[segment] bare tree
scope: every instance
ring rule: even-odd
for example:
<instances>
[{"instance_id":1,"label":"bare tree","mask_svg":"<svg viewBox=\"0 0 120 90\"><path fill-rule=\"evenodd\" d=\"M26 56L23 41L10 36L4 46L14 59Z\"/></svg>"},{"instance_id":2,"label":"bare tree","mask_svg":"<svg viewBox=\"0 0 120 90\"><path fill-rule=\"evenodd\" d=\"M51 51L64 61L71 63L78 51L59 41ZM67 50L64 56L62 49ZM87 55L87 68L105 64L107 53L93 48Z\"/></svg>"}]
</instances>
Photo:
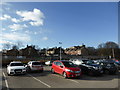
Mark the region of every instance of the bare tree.
<instances>
[{"instance_id":1,"label":"bare tree","mask_svg":"<svg viewBox=\"0 0 120 90\"><path fill-rule=\"evenodd\" d=\"M5 50L9 50L10 49L12 45L9 43L4 43L3 46L4 51Z\"/></svg>"},{"instance_id":2,"label":"bare tree","mask_svg":"<svg viewBox=\"0 0 120 90\"><path fill-rule=\"evenodd\" d=\"M17 41L16 44L16 45L18 49L24 46L22 42L21 41Z\"/></svg>"}]
</instances>

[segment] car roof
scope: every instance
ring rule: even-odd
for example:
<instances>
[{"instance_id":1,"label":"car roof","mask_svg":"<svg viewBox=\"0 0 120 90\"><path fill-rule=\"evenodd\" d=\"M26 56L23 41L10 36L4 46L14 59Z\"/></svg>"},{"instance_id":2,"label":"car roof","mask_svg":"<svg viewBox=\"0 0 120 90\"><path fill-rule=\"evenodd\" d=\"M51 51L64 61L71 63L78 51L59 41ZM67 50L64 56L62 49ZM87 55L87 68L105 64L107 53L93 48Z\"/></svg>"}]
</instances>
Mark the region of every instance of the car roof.
<instances>
[{"instance_id":1,"label":"car roof","mask_svg":"<svg viewBox=\"0 0 120 90\"><path fill-rule=\"evenodd\" d=\"M41 62L39 61L28 61L31 62Z\"/></svg>"},{"instance_id":2,"label":"car roof","mask_svg":"<svg viewBox=\"0 0 120 90\"><path fill-rule=\"evenodd\" d=\"M55 61L54 62L58 61L61 62L71 62L68 60L57 60Z\"/></svg>"},{"instance_id":3,"label":"car roof","mask_svg":"<svg viewBox=\"0 0 120 90\"><path fill-rule=\"evenodd\" d=\"M9 62L12 63L23 63L20 61L11 61L13 62Z\"/></svg>"}]
</instances>

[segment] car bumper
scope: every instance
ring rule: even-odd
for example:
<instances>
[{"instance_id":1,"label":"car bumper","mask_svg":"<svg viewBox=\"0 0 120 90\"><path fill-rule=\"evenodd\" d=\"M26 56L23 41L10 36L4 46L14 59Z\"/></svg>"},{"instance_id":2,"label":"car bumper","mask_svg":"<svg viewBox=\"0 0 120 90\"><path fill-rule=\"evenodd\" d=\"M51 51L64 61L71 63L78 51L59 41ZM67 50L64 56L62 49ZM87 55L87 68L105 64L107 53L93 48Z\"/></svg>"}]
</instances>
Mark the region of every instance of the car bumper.
<instances>
[{"instance_id":1,"label":"car bumper","mask_svg":"<svg viewBox=\"0 0 120 90\"><path fill-rule=\"evenodd\" d=\"M79 77L83 74L79 73L73 73L67 72L67 77Z\"/></svg>"},{"instance_id":2,"label":"car bumper","mask_svg":"<svg viewBox=\"0 0 120 90\"><path fill-rule=\"evenodd\" d=\"M42 71L44 69L42 68L33 68L30 70L35 71Z\"/></svg>"},{"instance_id":3,"label":"car bumper","mask_svg":"<svg viewBox=\"0 0 120 90\"><path fill-rule=\"evenodd\" d=\"M18 72L12 71L14 72L10 72L10 75L13 75L24 74L26 73L26 71Z\"/></svg>"}]
</instances>

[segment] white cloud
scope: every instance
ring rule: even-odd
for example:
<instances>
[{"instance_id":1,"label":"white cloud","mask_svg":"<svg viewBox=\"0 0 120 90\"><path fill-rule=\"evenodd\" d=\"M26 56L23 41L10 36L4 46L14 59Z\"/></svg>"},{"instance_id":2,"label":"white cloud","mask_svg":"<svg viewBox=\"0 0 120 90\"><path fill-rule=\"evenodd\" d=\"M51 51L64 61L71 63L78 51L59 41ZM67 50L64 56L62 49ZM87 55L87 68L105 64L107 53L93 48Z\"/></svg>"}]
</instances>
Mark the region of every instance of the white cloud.
<instances>
[{"instance_id":1,"label":"white cloud","mask_svg":"<svg viewBox=\"0 0 120 90\"><path fill-rule=\"evenodd\" d=\"M4 15L0 17L0 20L9 20L7 19L11 20L11 21L16 23L21 22L21 20L14 18L13 18L10 16L6 14L4 14Z\"/></svg>"},{"instance_id":2,"label":"white cloud","mask_svg":"<svg viewBox=\"0 0 120 90\"><path fill-rule=\"evenodd\" d=\"M20 20L15 18L11 18L11 21L16 23L20 22Z\"/></svg>"},{"instance_id":3,"label":"white cloud","mask_svg":"<svg viewBox=\"0 0 120 90\"><path fill-rule=\"evenodd\" d=\"M6 6L12 5L6 2L0 1L0 5L8 5Z\"/></svg>"},{"instance_id":4,"label":"white cloud","mask_svg":"<svg viewBox=\"0 0 120 90\"><path fill-rule=\"evenodd\" d=\"M39 33L35 32L34 32L35 35Z\"/></svg>"},{"instance_id":5,"label":"white cloud","mask_svg":"<svg viewBox=\"0 0 120 90\"><path fill-rule=\"evenodd\" d=\"M5 31L7 29L3 28L2 27L2 31Z\"/></svg>"},{"instance_id":6,"label":"white cloud","mask_svg":"<svg viewBox=\"0 0 120 90\"><path fill-rule=\"evenodd\" d=\"M48 40L48 37L43 37L42 40Z\"/></svg>"},{"instance_id":7,"label":"white cloud","mask_svg":"<svg viewBox=\"0 0 120 90\"><path fill-rule=\"evenodd\" d=\"M11 19L11 16L7 15L8 14L4 14L3 17L0 17L0 20L4 20Z\"/></svg>"},{"instance_id":8,"label":"white cloud","mask_svg":"<svg viewBox=\"0 0 120 90\"><path fill-rule=\"evenodd\" d=\"M9 41L2 40L1 39L0 44L5 44L9 43L10 44L15 44Z\"/></svg>"},{"instance_id":9,"label":"white cloud","mask_svg":"<svg viewBox=\"0 0 120 90\"><path fill-rule=\"evenodd\" d=\"M22 33L4 33L2 36L3 39L6 40L21 41L26 41L24 42L29 41L31 40L29 35Z\"/></svg>"},{"instance_id":10,"label":"white cloud","mask_svg":"<svg viewBox=\"0 0 120 90\"><path fill-rule=\"evenodd\" d=\"M11 31L22 30L24 28L28 27L27 26L26 24L22 25L18 24L15 24L7 26L11 29L13 30Z\"/></svg>"},{"instance_id":11,"label":"white cloud","mask_svg":"<svg viewBox=\"0 0 120 90\"><path fill-rule=\"evenodd\" d=\"M38 9L35 8L33 11L17 11L16 14L20 16L21 16L23 21L31 21L29 23L34 26L38 26L43 25L44 14Z\"/></svg>"}]
</instances>

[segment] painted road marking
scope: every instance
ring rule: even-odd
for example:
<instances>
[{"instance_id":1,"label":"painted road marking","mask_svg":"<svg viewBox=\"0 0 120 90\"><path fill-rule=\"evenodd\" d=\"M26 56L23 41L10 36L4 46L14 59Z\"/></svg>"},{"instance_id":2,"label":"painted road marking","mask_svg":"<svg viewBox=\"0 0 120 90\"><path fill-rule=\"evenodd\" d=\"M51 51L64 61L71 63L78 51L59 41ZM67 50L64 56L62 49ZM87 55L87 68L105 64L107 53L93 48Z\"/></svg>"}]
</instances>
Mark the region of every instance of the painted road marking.
<instances>
[{"instance_id":1,"label":"painted road marking","mask_svg":"<svg viewBox=\"0 0 120 90\"><path fill-rule=\"evenodd\" d=\"M64 79L66 80L73 81L71 82L80 83L78 81L69 79ZM53 74L53 75L58 77L63 78L63 77L59 75Z\"/></svg>"},{"instance_id":2,"label":"painted road marking","mask_svg":"<svg viewBox=\"0 0 120 90\"><path fill-rule=\"evenodd\" d=\"M5 85L6 83L7 90L9 90L8 82L7 81L5 73L3 71L3 75L5 80Z\"/></svg>"},{"instance_id":3,"label":"painted road marking","mask_svg":"<svg viewBox=\"0 0 120 90\"><path fill-rule=\"evenodd\" d=\"M51 86L38 79L33 76L29 74L28 75L30 76L34 79L38 81L48 87L51 88Z\"/></svg>"}]
</instances>

